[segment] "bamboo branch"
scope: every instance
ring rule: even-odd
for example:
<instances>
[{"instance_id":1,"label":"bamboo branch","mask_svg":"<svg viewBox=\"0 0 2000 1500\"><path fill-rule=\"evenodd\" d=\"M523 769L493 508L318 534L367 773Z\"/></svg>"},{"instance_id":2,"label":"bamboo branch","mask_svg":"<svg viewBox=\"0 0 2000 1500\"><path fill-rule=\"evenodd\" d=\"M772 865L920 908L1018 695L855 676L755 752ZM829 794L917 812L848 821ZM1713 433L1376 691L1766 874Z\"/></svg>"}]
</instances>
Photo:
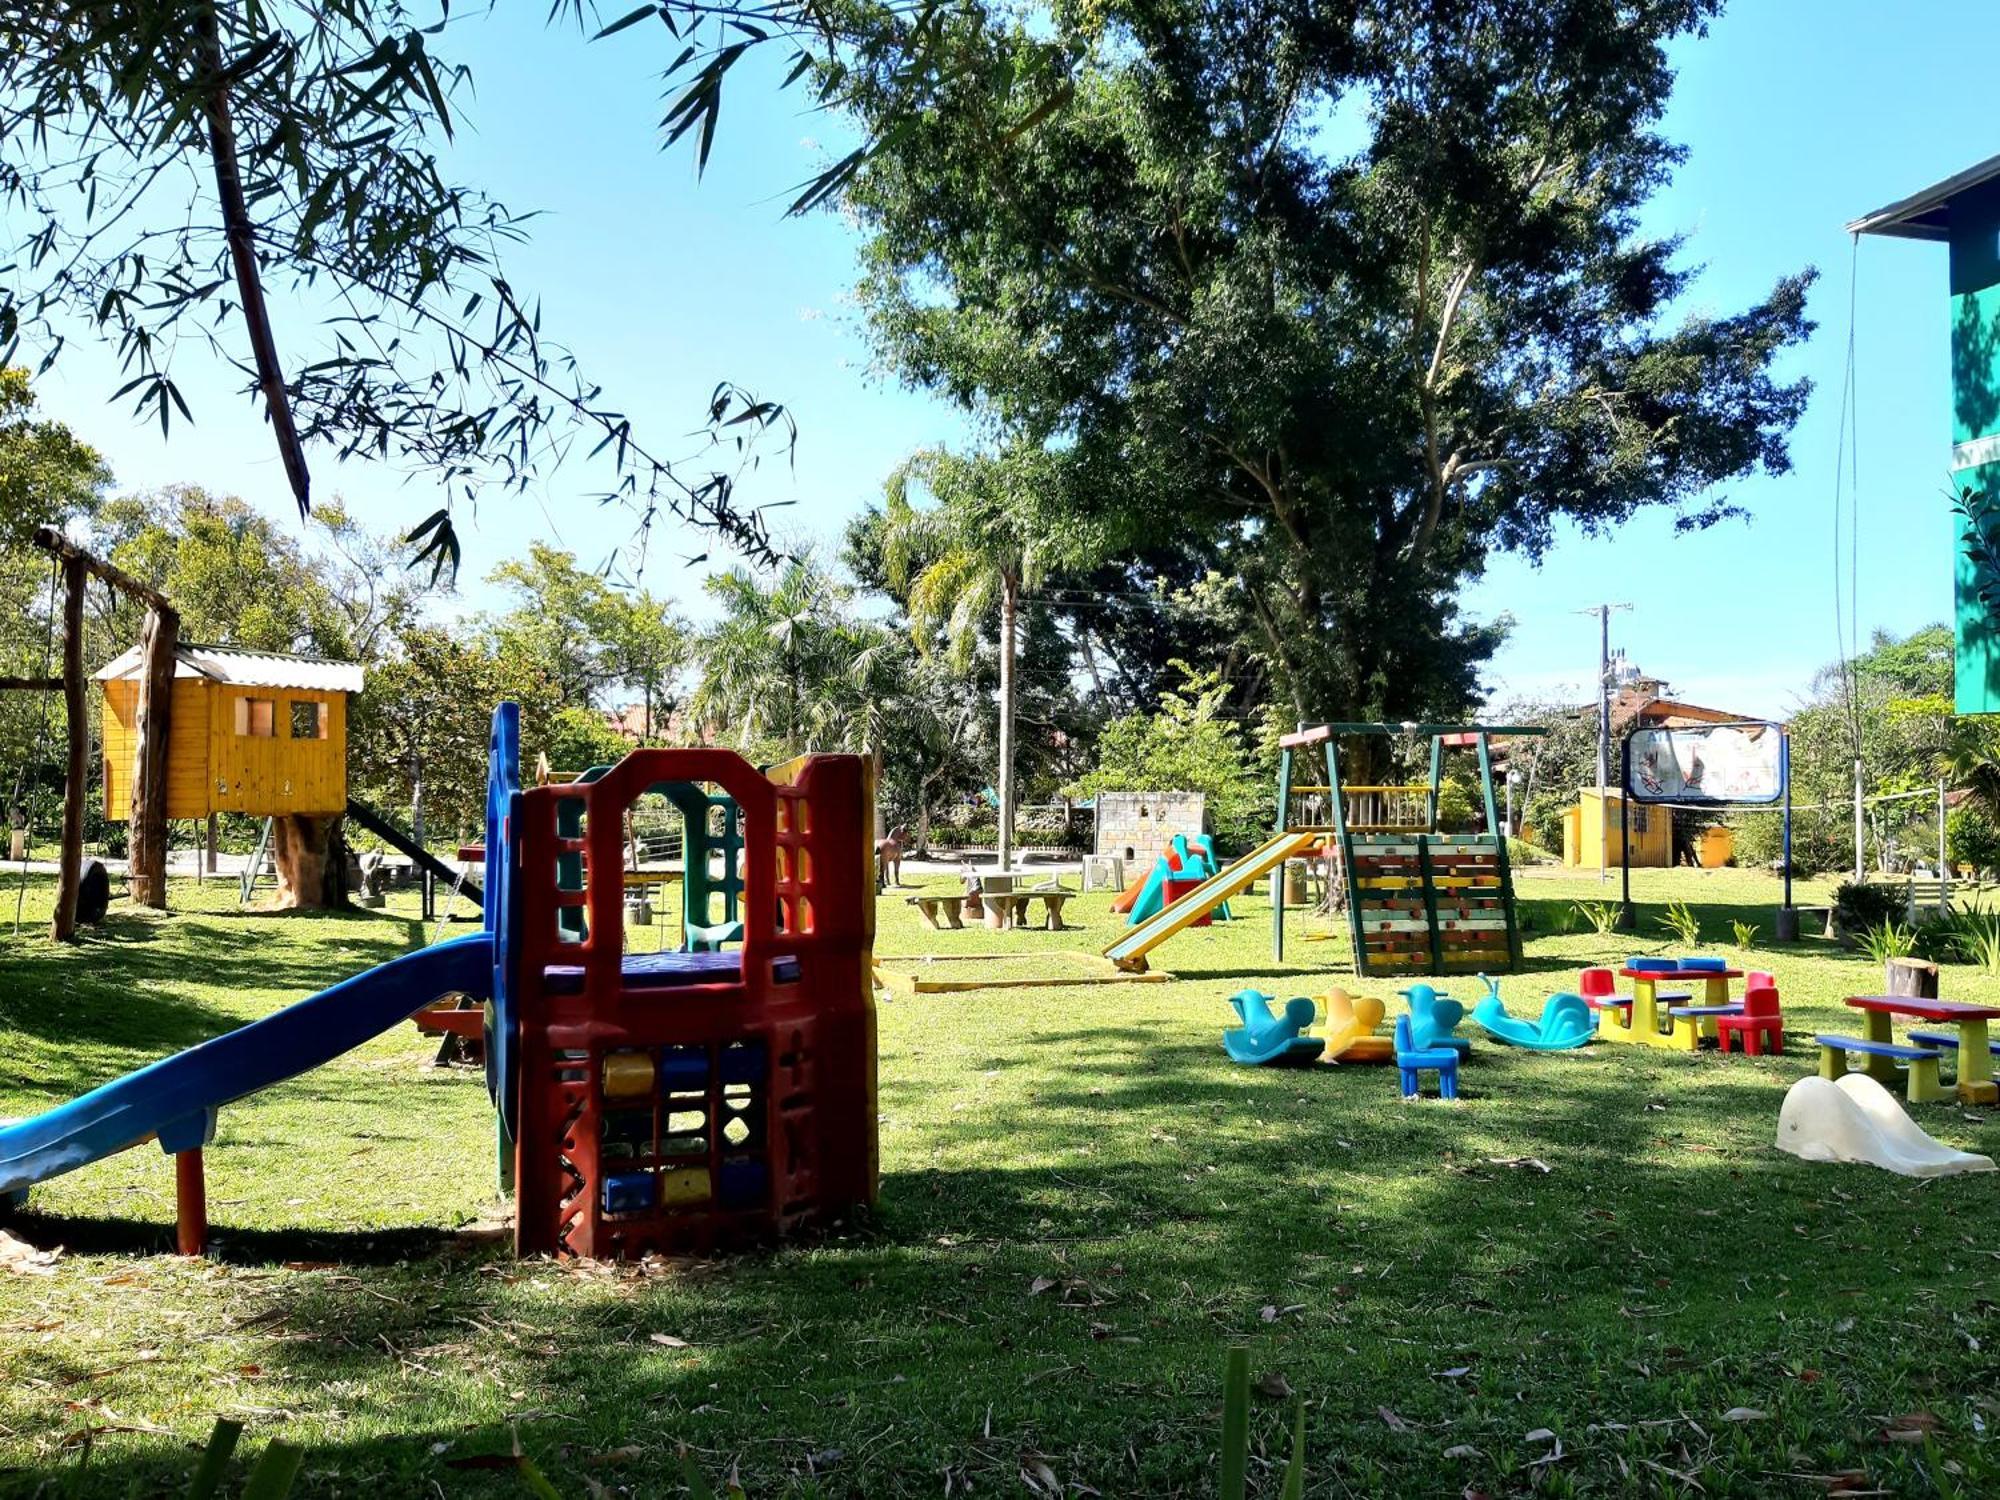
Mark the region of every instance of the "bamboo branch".
<instances>
[{"instance_id":1,"label":"bamboo branch","mask_svg":"<svg viewBox=\"0 0 2000 1500\"><path fill-rule=\"evenodd\" d=\"M197 12L198 39L207 93L205 105L216 189L257 374L283 464L302 517L310 513L310 475L295 423L260 278L253 227L243 189L229 102L229 78L224 68L218 22L213 5L204 5Z\"/></svg>"}]
</instances>

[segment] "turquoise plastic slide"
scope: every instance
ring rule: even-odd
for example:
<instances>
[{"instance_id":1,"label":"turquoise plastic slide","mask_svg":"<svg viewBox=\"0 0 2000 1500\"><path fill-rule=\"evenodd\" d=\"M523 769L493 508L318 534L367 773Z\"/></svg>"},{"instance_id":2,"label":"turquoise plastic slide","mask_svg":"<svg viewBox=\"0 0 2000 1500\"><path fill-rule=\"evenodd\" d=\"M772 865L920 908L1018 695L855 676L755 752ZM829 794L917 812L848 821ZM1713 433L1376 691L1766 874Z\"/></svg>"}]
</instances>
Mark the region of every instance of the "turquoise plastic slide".
<instances>
[{"instance_id":1,"label":"turquoise plastic slide","mask_svg":"<svg viewBox=\"0 0 2000 1500\"><path fill-rule=\"evenodd\" d=\"M1157 859L1128 914L1128 926L1137 926L1158 914L1164 907L1165 885L1169 878L1184 881L1202 881L1214 877L1221 869L1211 834L1176 834L1170 842L1171 855L1180 862L1179 871L1174 870L1170 858L1164 854ZM1226 900L1216 907L1213 914L1215 920L1232 920Z\"/></svg>"}]
</instances>

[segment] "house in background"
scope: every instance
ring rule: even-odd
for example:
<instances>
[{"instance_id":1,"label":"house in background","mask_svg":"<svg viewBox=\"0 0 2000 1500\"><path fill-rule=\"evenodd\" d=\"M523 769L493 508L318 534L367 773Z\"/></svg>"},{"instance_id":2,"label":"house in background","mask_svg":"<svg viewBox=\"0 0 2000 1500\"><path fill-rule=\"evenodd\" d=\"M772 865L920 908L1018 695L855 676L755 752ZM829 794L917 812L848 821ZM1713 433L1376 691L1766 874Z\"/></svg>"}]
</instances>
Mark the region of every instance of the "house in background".
<instances>
[{"instance_id":1,"label":"house in background","mask_svg":"<svg viewBox=\"0 0 2000 1500\"><path fill-rule=\"evenodd\" d=\"M167 817L190 820L225 811L260 816L331 816L345 813L347 699L363 687L363 669L359 664L183 641L176 648L167 747ZM129 818L138 739L137 710L142 653L135 645L95 673L104 695L103 778L106 817L117 822Z\"/></svg>"}]
</instances>

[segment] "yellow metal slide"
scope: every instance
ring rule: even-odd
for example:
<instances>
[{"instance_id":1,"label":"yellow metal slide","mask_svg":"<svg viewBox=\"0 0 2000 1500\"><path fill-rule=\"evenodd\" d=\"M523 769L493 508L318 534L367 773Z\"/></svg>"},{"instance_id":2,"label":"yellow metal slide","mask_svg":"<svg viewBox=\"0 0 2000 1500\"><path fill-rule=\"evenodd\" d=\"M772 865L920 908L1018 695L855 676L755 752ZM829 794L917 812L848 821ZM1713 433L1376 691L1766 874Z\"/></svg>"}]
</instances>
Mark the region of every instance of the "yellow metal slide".
<instances>
[{"instance_id":1,"label":"yellow metal slide","mask_svg":"<svg viewBox=\"0 0 2000 1500\"><path fill-rule=\"evenodd\" d=\"M1135 925L1102 952L1121 969L1141 973L1147 968L1145 954L1257 880L1328 835L1323 831L1285 832L1272 837L1142 923Z\"/></svg>"}]
</instances>

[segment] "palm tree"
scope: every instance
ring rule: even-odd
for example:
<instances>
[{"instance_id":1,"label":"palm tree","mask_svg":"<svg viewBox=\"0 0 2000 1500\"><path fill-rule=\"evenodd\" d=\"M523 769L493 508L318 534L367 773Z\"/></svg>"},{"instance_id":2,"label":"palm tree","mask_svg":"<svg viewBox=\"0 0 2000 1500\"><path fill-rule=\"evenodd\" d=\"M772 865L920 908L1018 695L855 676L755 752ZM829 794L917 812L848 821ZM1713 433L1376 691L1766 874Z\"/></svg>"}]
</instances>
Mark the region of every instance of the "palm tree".
<instances>
[{"instance_id":1,"label":"palm tree","mask_svg":"<svg viewBox=\"0 0 2000 1500\"><path fill-rule=\"evenodd\" d=\"M889 587L905 594L910 629L919 651L929 655L941 642L954 668L969 669L987 622L997 609L999 686L997 860L1002 871L1010 868L1015 804L1014 773L1015 672L1018 618L1023 591L1038 586L1055 549L1054 538L1041 524L1035 501L1049 480L1049 457L1038 450L1017 448L998 455L959 456L939 450L920 454L901 467L889 482L881 531L882 558ZM909 500L911 481L920 481L940 502L935 509L919 510Z\"/></svg>"},{"instance_id":2,"label":"palm tree","mask_svg":"<svg viewBox=\"0 0 2000 1500\"><path fill-rule=\"evenodd\" d=\"M721 607L722 617L700 644L701 676L691 704L699 723L735 723L739 748L747 750L763 735L778 738L787 754L837 749L867 752L881 742L883 704L897 692L898 660L909 648L881 625L846 618L852 594L807 555L793 560L765 579L739 569L710 578L706 586Z\"/></svg>"}]
</instances>

